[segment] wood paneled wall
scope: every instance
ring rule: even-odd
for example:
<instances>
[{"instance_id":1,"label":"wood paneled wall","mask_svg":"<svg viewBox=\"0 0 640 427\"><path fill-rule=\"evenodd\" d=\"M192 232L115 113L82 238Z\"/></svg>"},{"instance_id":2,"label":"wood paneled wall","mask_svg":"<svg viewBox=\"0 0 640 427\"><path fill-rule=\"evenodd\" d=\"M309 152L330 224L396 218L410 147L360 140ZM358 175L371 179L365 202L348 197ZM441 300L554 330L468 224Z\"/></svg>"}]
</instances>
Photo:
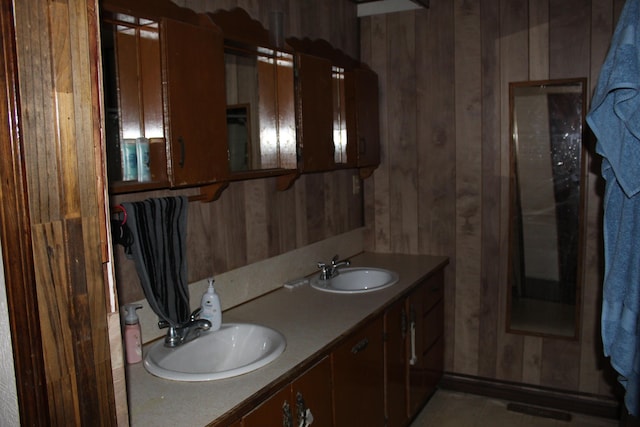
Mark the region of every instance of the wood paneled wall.
<instances>
[{"instance_id":1,"label":"wood paneled wall","mask_svg":"<svg viewBox=\"0 0 640 427\"><path fill-rule=\"evenodd\" d=\"M601 348L599 330L602 271L601 236L601 183L598 161L589 143L585 273L580 302L582 311L578 341L509 334L505 332L507 294L509 139L508 82L554 78L588 77L591 88L595 86L623 0L432 0L430 9L361 18L361 59L372 66L380 78L383 164L365 184L365 215L369 229L367 245L377 251L449 255L452 261L447 271L446 317L447 333L446 368L448 372L609 396L613 386Z\"/></svg>"},{"instance_id":2,"label":"wood paneled wall","mask_svg":"<svg viewBox=\"0 0 640 427\"><path fill-rule=\"evenodd\" d=\"M232 182L217 201L210 203L193 202L189 204L188 229L188 279L190 283L265 259L363 226L363 196L361 190L354 194L352 181L358 174L356 170L341 170L335 172L304 174L287 191L277 191L275 178L271 178ZM265 28L269 28L271 11L284 11L284 36L318 38L328 40L336 47L354 57L358 55L358 25L355 5L348 0L331 2L258 1L202 0L173 0L180 6L190 8L197 12L213 12L219 9L243 8L255 19L260 20ZM117 246L115 264L120 304L141 300L143 296L133 262L125 258L123 248ZM121 202L173 194L190 194L195 190L180 190L175 192L158 191L115 196L110 199L111 206Z\"/></svg>"},{"instance_id":3,"label":"wood paneled wall","mask_svg":"<svg viewBox=\"0 0 640 427\"><path fill-rule=\"evenodd\" d=\"M18 104L15 121L11 120L15 138L7 156L14 156L15 164L25 166L23 170L26 186L10 189L27 200L14 214L29 222L24 233L9 243L9 261L15 256L34 272L28 285L35 287L36 300L26 307L10 306L12 314L27 308L28 314L22 319L13 319L14 342L24 334L41 335L41 347L32 343L31 354L15 353L19 357L26 357L17 366L31 358L44 360L43 377L35 378L31 384L31 394L47 396L47 408L33 406L21 395L21 422L30 425L116 425L115 408L107 320L108 310L102 263L107 261L102 160L100 145L100 103L97 57L98 49L97 2L81 0L55 1L21 0L1 2L4 10L14 8L16 52L5 52L5 63L17 60L19 89L13 102ZM23 255L24 237L31 239L31 254ZM17 371L18 381L23 381L28 370ZM28 332L34 320L40 328L36 332ZM19 283L11 281L7 286L13 289Z\"/></svg>"}]
</instances>

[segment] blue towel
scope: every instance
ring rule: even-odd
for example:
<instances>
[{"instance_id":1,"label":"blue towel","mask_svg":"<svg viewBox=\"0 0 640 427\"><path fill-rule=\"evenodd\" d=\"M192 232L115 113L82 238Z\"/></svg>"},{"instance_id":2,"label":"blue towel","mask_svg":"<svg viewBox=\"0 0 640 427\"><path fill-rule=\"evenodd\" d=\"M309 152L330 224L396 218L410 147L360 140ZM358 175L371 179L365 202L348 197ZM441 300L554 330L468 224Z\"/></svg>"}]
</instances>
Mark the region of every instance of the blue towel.
<instances>
[{"instance_id":1,"label":"blue towel","mask_svg":"<svg viewBox=\"0 0 640 427\"><path fill-rule=\"evenodd\" d=\"M625 404L630 414L637 416L639 412L640 348L638 318L640 311L640 194L640 101L640 9L640 0L628 0L623 9L613 36L610 48L602 68L587 121L597 138L596 152L603 157L602 174L606 182L604 201L604 240L605 270L601 326L604 352L619 375L619 381L625 388Z\"/></svg>"},{"instance_id":2,"label":"blue towel","mask_svg":"<svg viewBox=\"0 0 640 427\"><path fill-rule=\"evenodd\" d=\"M177 326L189 320L190 315L189 294L187 278L186 241L187 210L188 204L187 196L148 199L144 201L121 203L128 215L126 224L133 236L131 244L126 250L127 257L134 260L143 291L150 306L160 319L164 319L172 325Z\"/></svg>"}]
</instances>

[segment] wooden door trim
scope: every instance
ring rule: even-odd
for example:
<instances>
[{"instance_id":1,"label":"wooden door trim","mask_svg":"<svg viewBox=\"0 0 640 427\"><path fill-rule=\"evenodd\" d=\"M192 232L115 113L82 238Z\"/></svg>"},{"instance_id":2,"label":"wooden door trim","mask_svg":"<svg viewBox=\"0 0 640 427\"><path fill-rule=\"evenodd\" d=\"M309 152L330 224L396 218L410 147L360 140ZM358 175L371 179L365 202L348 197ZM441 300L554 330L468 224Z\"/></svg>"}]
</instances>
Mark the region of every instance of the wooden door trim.
<instances>
[{"instance_id":1,"label":"wooden door trim","mask_svg":"<svg viewBox=\"0 0 640 427\"><path fill-rule=\"evenodd\" d=\"M38 310L28 202L23 146L20 128L21 123L14 21L13 16L13 1L3 0L0 5L0 48L4 62L0 74L4 89L0 91L0 116L4 118L0 127L0 227L9 318L12 340L18 404L21 425L50 425L40 325L38 321Z\"/></svg>"}]
</instances>

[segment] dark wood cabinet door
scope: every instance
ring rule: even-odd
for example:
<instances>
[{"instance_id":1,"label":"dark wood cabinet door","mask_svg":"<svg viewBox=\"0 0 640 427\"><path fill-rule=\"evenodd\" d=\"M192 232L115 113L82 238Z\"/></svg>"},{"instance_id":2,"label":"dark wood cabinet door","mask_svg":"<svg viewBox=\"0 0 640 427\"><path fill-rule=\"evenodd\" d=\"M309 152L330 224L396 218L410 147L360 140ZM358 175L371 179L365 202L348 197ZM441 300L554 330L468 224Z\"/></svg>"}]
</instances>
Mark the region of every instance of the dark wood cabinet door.
<instances>
[{"instance_id":1,"label":"dark wood cabinet door","mask_svg":"<svg viewBox=\"0 0 640 427\"><path fill-rule=\"evenodd\" d=\"M354 333L332 353L333 361L334 401L335 427L341 427L366 426L370 427L385 426L384 397L383 322L383 316L379 316L364 327Z\"/></svg>"},{"instance_id":2,"label":"dark wood cabinet door","mask_svg":"<svg viewBox=\"0 0 640 427\"><path fill-rule=\"evenodd\" d=\"M189 186L220 181L228 177L228 151L227 144L223 41L221 33L213 27L195 25L169 19L163 19L161 32L164 52L163 58L166 89L165 107L167 111L167 135L169 176L173 187Z\"/></svg>"},{"instance_id":3,"label":"dark wood cabinet door","mask_svg":"<svg viewBox=\"0 0 640 427\"><path fill-rule=\"evenodd\" d=\"M292 393L292 406L294 414L294 426L304 425L302 422L302 417L306 417L307 422L313 421L312 425L315 427L332 427L333 423L331 369L330 358L327 357L320 362L292 383L291 387Z\"/></svg>"},{"instance_id":4,"label":"dark wood cabinet door","mask_svg":"<svg viewBox=\"0 0 640 427\"><path fill-rule=\"evenodd\" d=\"M443 292L444 279L443 272L439 272L427 279L410 294L408 301L409 331L409 415L414 414L421 409L424 403L433 392L442 375L443 367L443 329L444 315Z\"/></svg>"},{"instance_id":5,"label":"dark wood cabinet door","mask_svg":"<svg viewBox=\"0 0 640 427\"><path fill-rule=\"evenodd\" d=\"M331 170L335 168L335 153L333 139L333 122L332 65L329 60L322 58L304 54L297 54L297 75L296 112L298 123L298 136L299 162L298 167L303 172L314 172Z\"/></svg>"},{"instance_id":6,"label":"dark wood cabinet door","mask_svg":"<svg viewBox=\"0 0 640 427\"><path fill-rule=\"evenodd\" d=\"M407 377L408 373L407 351L407 319L404 299L393 304L385 313L385 403L387 422L387 427L397 427L406 425L408 420L407 397Z\"/></svg>"},{"instance_id":7,"label":"dark wood cabinet door","mask_svg":"<svg viewBox=\"0 0 640 427\"><path fill-rule=\"evenodd\" d=\"M427 286L421 285L413 291L408 300L408 310L409 330L408 334L409 348L408 361L409 359L409 380L408 384L409 402L409 413L414 414L420 409L428 393L424 378L425 373L423 356L426 352L425 343L425 325L423 317L427 293Z\"/></svg>"},{"instance_id":8,"label":"dark wood cabinet door","mask_svg":"<svg viewBox=\"0 0 640 427\"><path fill-rule=\"evenodd\" d=\"M285 387L244 417L243 420L243 427L282 427L288 425L283 421L288 418L293 426L293 408L290 402L290 387Z\"/></svg>"},{"instance_id":9,"label":"dark wood cabinet door","mask_svg":"<svg viewBox=\"0 0 640 427\"><path fill-rule=\"evenodd\" d=\"M378 78L375 72L367 68L357 68L345 73L345 88L347 123L347 157L349 166L366 167L374 167L380 164L380 135Z\"/></svg>"},{"instance_id":10,"label":"dark wood cabinet door","mask_svg":"<svg viewBox=\"0 0 640 427\"><path fill-rule=\"evenodd\" d=\"M316 427L332 427L332 398L331 368L330 359L326 357L285 387L244 417L243 422L245 427L276 427L305 425L304 421Z\"/></svg>"}]
</instances>

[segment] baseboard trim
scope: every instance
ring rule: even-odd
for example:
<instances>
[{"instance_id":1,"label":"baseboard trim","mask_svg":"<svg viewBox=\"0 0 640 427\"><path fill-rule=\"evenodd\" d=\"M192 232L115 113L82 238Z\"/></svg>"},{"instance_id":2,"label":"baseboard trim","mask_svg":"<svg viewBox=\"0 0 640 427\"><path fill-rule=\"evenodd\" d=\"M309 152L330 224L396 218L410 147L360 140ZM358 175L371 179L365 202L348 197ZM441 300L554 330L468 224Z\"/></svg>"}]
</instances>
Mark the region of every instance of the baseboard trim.
<instances>
[{"instance_id":1,"label":"baseboard trim","mask_svg":"<svg viewBox=\"0 0 640 427\"><path fill-rule=\"evenodd\" d=\"M583 393L574 393L555 389L497 380L445 372L439 384L439 388L474 394L549 408L607 418L619 419L621 406L619 402L611 398Z\"/></svg>"}]
</instances>

